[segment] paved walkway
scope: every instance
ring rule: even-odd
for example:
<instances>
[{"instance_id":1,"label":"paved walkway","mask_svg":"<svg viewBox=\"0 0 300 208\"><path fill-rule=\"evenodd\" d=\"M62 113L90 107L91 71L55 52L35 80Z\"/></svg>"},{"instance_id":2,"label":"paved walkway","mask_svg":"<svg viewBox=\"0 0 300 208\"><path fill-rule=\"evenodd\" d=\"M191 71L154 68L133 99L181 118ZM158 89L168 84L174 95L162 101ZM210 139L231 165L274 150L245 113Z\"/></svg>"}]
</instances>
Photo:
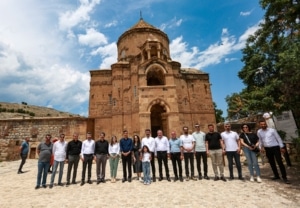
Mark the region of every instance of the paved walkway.
<instances>
[{"instance_id":1,"label":"paved walkway","mask_svg":"<svg viewBox=\"0 0 300 208\"><path fill-rule=\"evenodd\" d=\"M272 176L268 163L262 167L262 175L263 183L249 182L249 173L245 165L243 168L243 174L246 179L245 181L235 180L225 182L221 181L205 180L177 182L169 182L165 180L153 183L147 186L137 181L134 176L132 183L121 183L122 173L122 168L120 163L118 171L118 181L115 183L111 183L108 177L106 183L97 185L95 181L95 164L93 164L92 176L93 184L86 184L80 187L81 171L82 164L80 163L77 178L78 184L65 187L54 186L53 189L46 188L42 188L35 190L37 170L37 160L32 159L28 159L22 170L27 172L23 174L16 174L20 161L4 162L0 163L0 208L13 207L49 207L54 208L58 207L62 208L67 207L134 207L138 208L145 207L184 207L188 208L197 207L279 207L300 207L300 184L299 177L289 177L293 184L287 185L280 181L274 182L268 179ZM291 171L299 175L299 170L293 167L288 170L288 176ZM209 176L213 178L213 172L209 161ZM63 179L65 184L67 165L65 165ZM169 165L171 176L173 176L172 167L169 160ZM107 175L109 177L109 165L107 162ZM228 176L227 166L225 169L225 176ZM48 175L47 184L50 180L50 175ZM57 173L55 182L57 183L58 177Z\"/></svg>"}]
</instances>

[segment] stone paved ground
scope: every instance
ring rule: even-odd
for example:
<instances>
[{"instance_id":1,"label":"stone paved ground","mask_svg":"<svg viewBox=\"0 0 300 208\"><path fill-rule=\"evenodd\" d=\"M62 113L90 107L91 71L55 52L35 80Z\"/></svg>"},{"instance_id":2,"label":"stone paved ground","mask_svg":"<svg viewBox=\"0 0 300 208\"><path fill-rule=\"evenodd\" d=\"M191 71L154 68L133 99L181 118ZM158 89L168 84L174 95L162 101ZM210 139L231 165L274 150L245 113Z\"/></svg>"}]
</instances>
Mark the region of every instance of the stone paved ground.
<instances>
[{"instance_id":1,"label":"stone paved ground","mask_svg":"<svg viewBox=\"0 0 300 208\"><path fill-rule=\"evenodd\" d=\"M246 178L245 182L237 180L224 182L209 180L176 182L160 181L147 186L134 179L132 183L121 183L122 171L121 163L119 166L117 183L111 183L108 177L106 183L97 185L95 181L95 164L93 164L93 171L92 173L93 185L87 184L80 186L80 184L62 187L54 186L52 190L48 188L35 190L37 167L37 160L28 159L24 167L25 174L17 174L18 165L20 161L4 162L0 162L0 207L49 207L53 208L76 207L134 207L138 208L145 207L240 207L300 207L300 170L298 166L294 166L287 171L292 184L287 185L280 181L276 182L269 180L272 176L268 163L261 167L263 183L249 182L249 173L245 165L243 168L243 174ZM80 182L81 172L81 163L79 167L77 181ZM209 177L213 177L211 165L209 159ZM67 165L65 165L63 179L65 183ZM173 176L171 163L169 162L171 176ZM109 166L107 163L107 177L109 174ZM225 169L225 175L228 176L227 166ZM50 176L48 176L47 184L50 180ZM58 175L57 173L55 182L57 182Z\"/></svg>"}]
</instances>

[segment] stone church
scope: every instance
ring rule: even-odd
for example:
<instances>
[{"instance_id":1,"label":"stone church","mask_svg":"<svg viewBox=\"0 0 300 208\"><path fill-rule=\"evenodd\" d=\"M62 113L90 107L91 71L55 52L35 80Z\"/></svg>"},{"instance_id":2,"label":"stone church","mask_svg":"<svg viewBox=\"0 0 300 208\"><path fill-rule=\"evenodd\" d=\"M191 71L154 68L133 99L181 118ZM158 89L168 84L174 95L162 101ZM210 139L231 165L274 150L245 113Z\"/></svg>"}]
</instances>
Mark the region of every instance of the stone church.
<instances>
[{"instance_id":1,"label":"stone church","mask_svg":"<svg viewBox=\"0 0 300 208\"><path fill-rule=\"evenodd\" d=\"M199 70L190 68L182 68L180 63L172 60L170 56L169 39L167 34L151 25L146 22L141 18L136 24L120 36L117 43L118 53L117 62L111 65L111 69L100 69L90 71L91 79L90 83L89 112L89 118L92 122L95 137L96 139L101 131L105 132L108 139L111 135L115 135L120 139L123 130L127 130L131 138L135 133L143 137L145 129L152 129L152 136L156 136L157 129L162 129L165 135L169 137L171 131L176 130L178 137L182 132L182 126L188 126L191 132L194 130L194 124L199 123L203 131L207 131L207 124L211 123L215 124L215 115L209 79L209 75Z\"/></svg>"}]
</instances>

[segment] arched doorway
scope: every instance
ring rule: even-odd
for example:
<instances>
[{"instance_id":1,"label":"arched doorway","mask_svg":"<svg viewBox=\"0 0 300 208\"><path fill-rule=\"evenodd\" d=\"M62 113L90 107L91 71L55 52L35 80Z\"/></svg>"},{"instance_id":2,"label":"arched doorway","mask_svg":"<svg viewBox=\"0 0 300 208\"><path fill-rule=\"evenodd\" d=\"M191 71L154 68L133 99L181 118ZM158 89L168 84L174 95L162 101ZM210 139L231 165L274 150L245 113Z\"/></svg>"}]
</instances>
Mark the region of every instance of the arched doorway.
<instances>
[{"instance_id":1,"label":"arched doorway","mask_svg":"<svg viewBox=\"0 0 300 208\"><path fill-rule=\"evenodd\" d=\"M164 107L159 104L156 104L152 106L150 111L151 113L151 125L152 137L154 137L154 139L157 135L157 130L162 130L164 133L165 136L167 132L165 131L167 130L166 127L166 111Z\"/></svg>"}]
</instances>

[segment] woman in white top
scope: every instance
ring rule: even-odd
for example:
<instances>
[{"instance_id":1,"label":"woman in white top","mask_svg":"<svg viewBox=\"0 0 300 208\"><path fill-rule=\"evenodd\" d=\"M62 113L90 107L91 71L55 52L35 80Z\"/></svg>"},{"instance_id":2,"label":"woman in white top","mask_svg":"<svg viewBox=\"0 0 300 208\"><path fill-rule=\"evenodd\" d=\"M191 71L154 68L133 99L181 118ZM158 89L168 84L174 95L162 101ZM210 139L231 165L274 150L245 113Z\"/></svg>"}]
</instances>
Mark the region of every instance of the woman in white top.
<instances>
[{"instance_id":1,"label":"woman in white top","mask_svg":"<svg viewBox=\"0 0 300 208\"><path fill-rule=\"evenodd\" d=\"M110 167L111 177L111 181L112 183L116 182L116 177L118 165L119 161L120 147L116 136L112 136L111 141L109 145L109 153L110 157L109 159Z\"/></svg>"}]
</instances>

